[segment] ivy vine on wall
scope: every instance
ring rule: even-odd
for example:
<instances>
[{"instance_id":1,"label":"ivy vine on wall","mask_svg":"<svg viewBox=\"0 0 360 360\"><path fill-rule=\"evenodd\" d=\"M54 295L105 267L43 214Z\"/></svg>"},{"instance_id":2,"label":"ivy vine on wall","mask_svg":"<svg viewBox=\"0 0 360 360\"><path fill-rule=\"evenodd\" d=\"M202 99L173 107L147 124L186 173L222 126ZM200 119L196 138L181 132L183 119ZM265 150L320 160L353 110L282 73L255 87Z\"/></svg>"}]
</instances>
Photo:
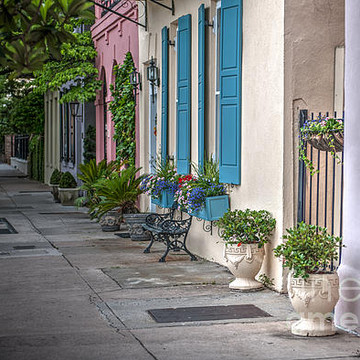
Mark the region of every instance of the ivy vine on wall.
<instances>
[{"instance_id":1,"label":"ivy vine on wall","mask_svg":"<svg viewBox=\"0 0 360 360\"><path fill-rule=\"evenodd\" d=\"M135 68L132 56L130 52L128 52L125 57L123 64L114 67L115 83L110 85L110 88L113 99L110 103L109 108L112 114L112 119L114 123L114 130L115 128L114 139L116 142L116 160L120 162L126 162L130 165L135 165L136 144L135 141L135 106L134 87L131 85L129 80L130 74Z\"/></svg>"}]
</instances>

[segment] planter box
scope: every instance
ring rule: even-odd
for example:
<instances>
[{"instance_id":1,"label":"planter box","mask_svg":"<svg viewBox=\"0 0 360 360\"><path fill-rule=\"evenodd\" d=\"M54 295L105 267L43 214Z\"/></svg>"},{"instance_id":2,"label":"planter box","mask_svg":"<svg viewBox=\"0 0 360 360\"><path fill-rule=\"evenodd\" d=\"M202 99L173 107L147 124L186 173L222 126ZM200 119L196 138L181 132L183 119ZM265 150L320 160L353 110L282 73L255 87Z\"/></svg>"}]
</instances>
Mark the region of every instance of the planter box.
<instances>
[{"instance_id":1,"label":"planter box","mask_svg":"<svg viewBox=\"0 0 360 360\"><path fill-rule=\"evenodd\" d=\"M78 198L79 188L59 188L59 199L62 205L65 206L74 206L74 201Z\"/></svg>"},{"instance_id":2,"label":"planter box","mask_svg":"<svg viewBox=\"0 0 360 360\"><path fill-rule=\"evenodd\" d=\"M167 190L163 190L161 195L160 198L151 198L151 202L163 208L172 208L172 207L174 203L174 195L171 191Z\"/></svg>"},{"instance_id":3,"label":"planter box","mask_svg":"<svg viewBox=\"0 0 360 360\"><path fill-rule=\"evenodd\" d=\"M206 200L205 206L199 211L191 213L189 214L191 215L204 220L211 221L219 220L229 208L229 199L228 195L220 195L222 196L207 197Z\"/></svg>"}]
</instances>

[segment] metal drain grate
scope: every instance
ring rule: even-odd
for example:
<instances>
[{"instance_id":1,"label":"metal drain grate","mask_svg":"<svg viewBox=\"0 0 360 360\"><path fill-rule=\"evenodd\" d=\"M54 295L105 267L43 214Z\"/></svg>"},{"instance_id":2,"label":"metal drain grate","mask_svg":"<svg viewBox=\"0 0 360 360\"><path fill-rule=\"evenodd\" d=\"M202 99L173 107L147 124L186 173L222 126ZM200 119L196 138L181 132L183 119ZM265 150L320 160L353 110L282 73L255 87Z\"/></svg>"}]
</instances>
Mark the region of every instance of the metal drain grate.
<instances>
[{"instance_id":1,"label":"metal drain grate","mask_svg":"<svg viewBox=\"0 0 360 360\"><path fill-rule=\"evenodd\" d=\"M16 234L18 233L12 225L8 222L6 218L0 218L0 234Z\"/></svg>"},{"instance_id":2,"label":"metal drain grate","mask_svg":"<svg viewBox=\"0 0 360 360\"><path fill-rule=\"evenodd\" d=\"M37 248L33 245L21 245L17 246L13 246L13 249L18 250L24 250L33 249Z\"/></svg>"},{"instance_id":3,"label":"metal drain grate","mask_svg":"<svg viewBox=\"0 0 360 360\"><path fill-rule=\"evenodd\" d=\"M240 319L267 317L271 317L271 315L257 307L250 304L244 305L215 306L197 307L176 308L156 309L148 310L148 312L156 322L161 323L183 322L204 321Z\"/></svg>"}]
</instances>

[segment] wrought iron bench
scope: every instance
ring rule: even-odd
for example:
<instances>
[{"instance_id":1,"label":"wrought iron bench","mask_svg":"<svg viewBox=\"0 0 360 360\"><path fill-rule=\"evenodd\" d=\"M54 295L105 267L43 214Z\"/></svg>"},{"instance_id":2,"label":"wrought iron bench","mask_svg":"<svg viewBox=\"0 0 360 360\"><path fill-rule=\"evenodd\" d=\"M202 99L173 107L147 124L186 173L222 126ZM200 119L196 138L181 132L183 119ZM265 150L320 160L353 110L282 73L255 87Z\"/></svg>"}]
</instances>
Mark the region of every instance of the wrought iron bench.
<instances>
[{"instance_id":1,"label":"wrought iron bench","mask_svg":"<svg viewBox=\"0 0 360 360\"><path fill-rule=\"evenodd\" d=\"M159 262L165 262L165 259L170 250L177 251L184 250L190 257L192 261L196 261L198 259L186 248L186 243L187 235L191 225L192 220L192 216L184 220L174 220L174 208L168 214L151 214L146 218L146 222L142 225L144 229L150 232L151 238L149 245L144 251L144 253L149 253L151 247L155 241L163 242L166 246L166 249L163 255L159 260Z\"/></svg>"}]
</instances>

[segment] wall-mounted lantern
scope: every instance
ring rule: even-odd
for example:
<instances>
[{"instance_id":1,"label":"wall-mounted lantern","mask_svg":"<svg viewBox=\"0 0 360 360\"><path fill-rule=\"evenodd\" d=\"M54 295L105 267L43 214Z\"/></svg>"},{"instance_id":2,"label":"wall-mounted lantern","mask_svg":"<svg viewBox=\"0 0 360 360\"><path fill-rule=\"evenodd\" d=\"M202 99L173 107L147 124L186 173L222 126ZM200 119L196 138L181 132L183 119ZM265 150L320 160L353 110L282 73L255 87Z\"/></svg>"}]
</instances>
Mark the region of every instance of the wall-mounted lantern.
<instances>
[{"instance_id":1,"label":"wall-mounted lantern","mask_svg":"<svg viewBox=\"0 0 360 360\"><path fill-rule=\"evenodd\" d=\"M69 103L70 107L70 111L72 116L75 117L77 116L79 108L79 102L71 102Z\"/></svg>"},{"instance_id":2,"label":"wall-mounted lantern","mask_svg":"<svg viewBox=\"0 0 360 360\"><path fill-rule=\"evenodd\" d=\"M134 69L130 74L129 78L131 86L132 84L134 88L134 92L135 104L136 102L137 89L141 90L141 80L140 73L135 70L137 69Z\"/></svg>"},{"instance_id":3,"label":"wall-mounted lantern","mask_svg":"<svg viewBox=\"0 0 360 360\"><path fill-rule=\"evenodd\" d=\"M154 86L159 86L160 79L159 78L159 69L156 65L154 60L152 56L149 65L147 68L147 79L150 83L152 87L152 92L153 96L152 97L152 101L154 104Z\"/></svg>"}]
</instances>

